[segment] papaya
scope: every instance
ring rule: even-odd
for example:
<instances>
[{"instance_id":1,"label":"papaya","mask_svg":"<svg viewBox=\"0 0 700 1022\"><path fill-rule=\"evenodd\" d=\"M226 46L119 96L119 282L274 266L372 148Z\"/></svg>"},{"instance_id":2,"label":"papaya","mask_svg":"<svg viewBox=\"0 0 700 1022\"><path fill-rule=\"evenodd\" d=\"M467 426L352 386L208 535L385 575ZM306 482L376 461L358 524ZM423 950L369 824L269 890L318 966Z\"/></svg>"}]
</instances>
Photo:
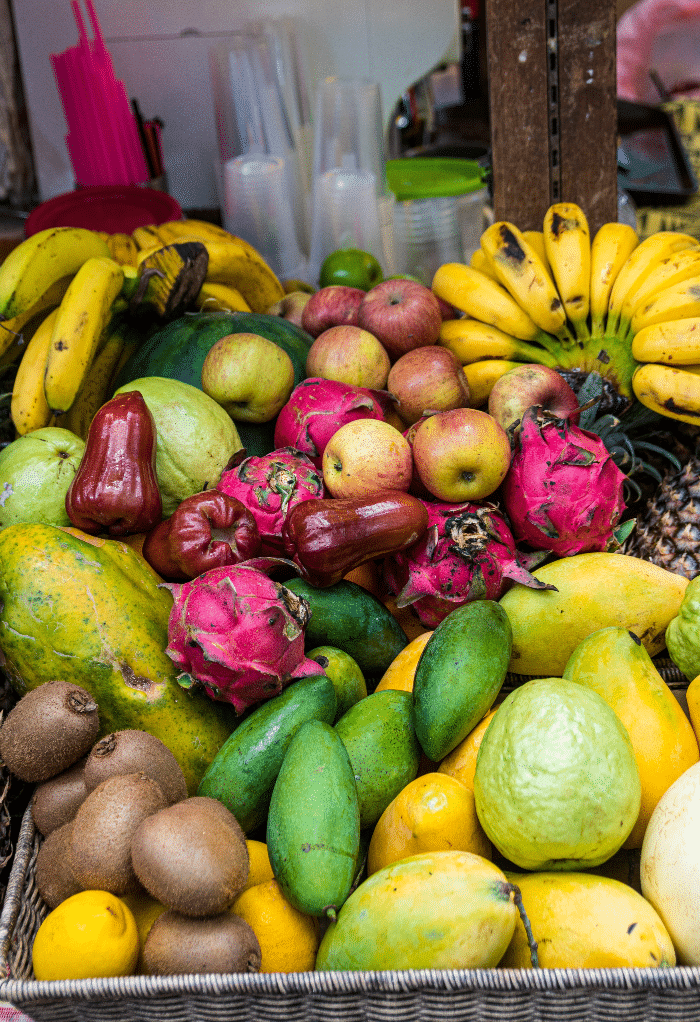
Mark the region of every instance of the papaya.
<instances>
[{"instance_id":1,"label":"papaya","mask_svg":"<svg viewBox=\"0 0 700 1022\"><path fill-rule=\"evenodd\" d=\"M347 900L325 933L317 953L316 971L329 971L486 968L496 966L509 945L514 932L518 913L514 901L514 889L499 867L477 854L454 849L416 854L385 866L360 883Z\"/></svg>"},{"instance_id":2,"label":"papaya","mask_svg":"<svg viewBox=\"0 0 700 1022\"><path fill-rule=\"evenodd\" d=\"M635 826L624 844L624 848L640 848L651 814L662 795L681 774L700 759L697 739L690 722L676 698L657 670L648 652L634 634L623 628L613 626L599 630L586 637L574 651L564 670L563 677L593 689L606 701L624 725L630 737L642 785L641 807Z\"/></svg>"},{"instance_id":3,"label":"papaya","mask_svg":"<svg viewBox=\"0 0 700 1022\"><path fill-rule=\"evenodd\" d=\"M0 530L0 647L9 681L19 696L54 678L83 686L98 703L101 736L121 729L138 728L157 736L172 752L185 773L189 792L193 795L207 767L237 724L233 708L214 702L198 691L184 690L177 682L178 670L165 653L172 596L136 551L124 543L42 523L21 523Z\"/></svg>"},{"instance_id":4,"label":"papaya","mask_svg":"<svg viewBox=\"0 0 700 1022\"><path fill-rule=\"evenodd\" d=\"M652 657L664 649L666 627L678 613L689 579L640 558L613 552L586 552L555 560L534 570L532 574L541 581L554 586L554 590L533 589L517 582L499 601L511 621L513 640L509 672L536 677L560 677L572 652L586 636L603 627L618 626L634 632Z\"/></svg>"}]
</instances>

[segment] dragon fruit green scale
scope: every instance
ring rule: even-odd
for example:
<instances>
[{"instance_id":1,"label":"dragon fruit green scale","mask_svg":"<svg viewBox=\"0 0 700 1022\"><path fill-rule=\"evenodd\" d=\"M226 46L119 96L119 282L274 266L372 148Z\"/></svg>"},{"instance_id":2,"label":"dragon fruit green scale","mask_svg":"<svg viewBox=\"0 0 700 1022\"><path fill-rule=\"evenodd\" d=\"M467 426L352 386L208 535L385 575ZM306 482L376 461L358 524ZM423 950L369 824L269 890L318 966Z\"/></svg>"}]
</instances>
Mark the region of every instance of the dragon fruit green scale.
<instances>
[{"instance_id":1,"label":"dragon fruit green scale","mask_svg":"<svg viewBox=\"0 0 700 1022\"><path fill-rule=\"evenodd\" d=\"M238 713L279 693L295 678L322 672L318 664L304 656L305 627L310 617L310 607L307 601L250 564L243 563L212 569L185 583L164 583L162 587L170 590L174 601L169 618L167 655L182 672L177 680L184 689L200 684L212 699L231 703Z\"/></svg>"}]
</instances>

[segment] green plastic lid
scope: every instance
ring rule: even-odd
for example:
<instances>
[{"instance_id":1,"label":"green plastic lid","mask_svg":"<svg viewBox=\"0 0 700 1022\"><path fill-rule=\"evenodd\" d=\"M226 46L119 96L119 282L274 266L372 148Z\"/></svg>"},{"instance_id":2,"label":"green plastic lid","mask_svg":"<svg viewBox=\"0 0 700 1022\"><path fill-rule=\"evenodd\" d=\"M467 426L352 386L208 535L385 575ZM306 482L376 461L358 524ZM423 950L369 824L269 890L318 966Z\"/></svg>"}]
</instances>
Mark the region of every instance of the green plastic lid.
<instances>
[{"instance_id":1,"label":"green plastic lid","mask_svg":"<svg viewBox=\"0 0 700 1022\"><path fill-rule=\"evenodd\" d=\"M388 186L398 201L414 200L459 195L476 191L484 187L485 169L476 161L462 158L440 157L417 157L387 160L386 169Z\"/></svg>"}]
</instances>

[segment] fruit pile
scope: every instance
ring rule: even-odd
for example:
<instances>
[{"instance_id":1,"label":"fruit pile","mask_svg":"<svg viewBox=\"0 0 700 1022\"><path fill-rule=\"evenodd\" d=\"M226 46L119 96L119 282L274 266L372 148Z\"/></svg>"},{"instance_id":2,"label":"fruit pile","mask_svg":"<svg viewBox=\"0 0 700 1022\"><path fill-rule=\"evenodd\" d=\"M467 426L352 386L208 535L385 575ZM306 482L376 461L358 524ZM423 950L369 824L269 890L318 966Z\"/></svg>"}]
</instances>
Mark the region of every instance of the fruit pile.
<instances>
[{"instance_id":1,"label":"fruit pile","mask_svg":"<svg viewBox=\"0 0 700 1022\"><path fill-rule=\"evenodd\" d=\"M429 288L409 278L305 290L279 282L253 248L216 227L188 220L136 230L130 239L58 228L26 240L0 267L0 306L14 331L2 358L17 366L10 410L17 437L0 452L0 646L5 671L21 700L0 729L0 753L11 772L27 775L3 750L32 701L60 685L80 690L92 713L90 734L77 744L28 731L13 746L65 750L39 783L31 808L44 841L36 878L50 910L35 942L35 975L68 979L75 961L94 975L204 971L698 964L693 884L680 893L672 880L694 811L669 817L680 787L700 805L700 609L690 565L634 555L635 511L649 480L670 482L700 406L692 384L700 357L693 347L696 240L672 231L640 243L629 228L606 224L591 242L583 211L563 202L550 209L539 234L500 222L487 230L471 265L445 264ZM86 914L101 927L106 901L123 898L112 961L65 953ZM126 743L125 735L142 736L177 765L178 793L149 771L162 754L131 755L106 777L92 765ZM651 659L666 649L689 679L687 717ZM42 816L46 785L67 797L53 825ZM205 930L218 948L232 930L226 958L202 952ZM697 871L697 857L686 852L682 870ZM661 379L678 388L661 400Z\"/></svg>"}]
</instances>

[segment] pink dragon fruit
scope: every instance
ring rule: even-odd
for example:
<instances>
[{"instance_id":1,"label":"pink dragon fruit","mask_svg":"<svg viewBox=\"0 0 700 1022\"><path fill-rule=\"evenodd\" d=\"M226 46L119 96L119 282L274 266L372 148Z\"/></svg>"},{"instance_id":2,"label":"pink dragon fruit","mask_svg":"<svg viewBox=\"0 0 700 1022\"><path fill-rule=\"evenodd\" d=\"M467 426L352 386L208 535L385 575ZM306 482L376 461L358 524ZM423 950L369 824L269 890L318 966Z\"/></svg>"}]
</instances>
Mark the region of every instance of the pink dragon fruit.
<instances>
[{"instance_id":1,"label":"pink dragon fruit","mask_svg":"<svg viewBox=\"0 0 700 1022\"><path fill-rule=\"evenodd\" d=\"M383 562L384 581L399 607L411 606L424 627L432 629L456 608L476 599L498 600L514 581L534 588L547 589L553 588L538 581L527 569L528 558L518 552L511 532L497 506L493 504L459 503L455 504L423 500L428 512L428 528L421 538L409 548L386 557ZM537 559L530 557L530 565Z\"/></svg>"},{"instance_id":2,"label":"pink dragon fruit","mask_svg":"<svg viewBox=\"0 0 700 1022\"><path fill-rule=\"evenodd\" d=\"M600 437L577 426L567 418L559 418L536 406L526 410L514 439L514 449L510 467L501 488L502 500L518 544L524 542L535 549L551 551L561 557L589 551L603 551L616 548L615 531L625 507L623 492L625 476L615 463Z\"/></svg>"},{"instance_id":3,"label":"pink dragon fruit","mask_svg":"<svg viewBox=\"0 0 700 1022\"><path fill-rule=\"evenodd\" d=\"M262 554L283 555L282 527L287 514L297 504L306 500L323 497L325 493L322 475L306 455L291 446L276 449L267 455L247 457L236 466L223 472L216 488L240 500L254 515L262 541Z\"/></svg>"},{"instance_id":4,"label":"pink dragon fruit","mask_svg":"<svg viewBox=\"0 0 700 1022\"><path fill-rule=\"evenodd\" d=\"M368 389L318 377L311 377L304 380L294 389L287 402L279 412L275 424L274 441L276 447L291 446L306 454L317 468L321 468L323 452L328 441L339 428L349 422L362 418L383 419L385 413L378 393Z\"/></svg>"},{"instance_id":5,"label":"pink dragon fruit","mask_svg":"<svg viewBox=\"0 0 700 1022\"><path fill-rule=\"evenodd\" d=\"M294 678L322 673L317 662L304 657L305 628L310 616L309 603L272 579L251 562L211 569L185 583L167 583L162 586L171 591L174 601L169 618L167 655L182 672L177 680L184 689L200 683L212 699L231 703L238 713L281 692Z\"/></svg>"}]
</instances>

